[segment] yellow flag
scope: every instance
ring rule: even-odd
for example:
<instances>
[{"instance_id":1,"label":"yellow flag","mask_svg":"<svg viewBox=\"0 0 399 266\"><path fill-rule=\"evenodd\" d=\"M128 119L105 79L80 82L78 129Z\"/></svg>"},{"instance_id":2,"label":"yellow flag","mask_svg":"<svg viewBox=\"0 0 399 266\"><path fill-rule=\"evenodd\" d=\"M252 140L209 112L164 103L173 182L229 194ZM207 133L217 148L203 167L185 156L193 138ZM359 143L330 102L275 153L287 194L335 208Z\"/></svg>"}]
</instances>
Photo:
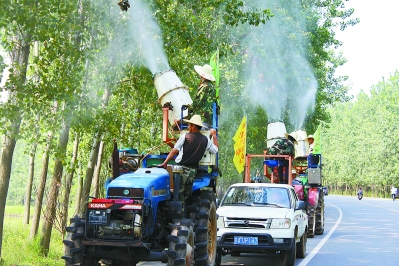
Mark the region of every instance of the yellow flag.
<instances>
[{"instance_id":1,"label":"yellow flag","mask_svg":"<svg viewBox=\"0 0 399 266\"><path fill-rule=\"evenodd\" d=\"M235 142L234 147L235 154L234 155L233 161L238 173L241 173L244 169L245 162L246 148L246 116L244 116L239 127L236 132L233 138Z\"/></svg>"}]
</instances>

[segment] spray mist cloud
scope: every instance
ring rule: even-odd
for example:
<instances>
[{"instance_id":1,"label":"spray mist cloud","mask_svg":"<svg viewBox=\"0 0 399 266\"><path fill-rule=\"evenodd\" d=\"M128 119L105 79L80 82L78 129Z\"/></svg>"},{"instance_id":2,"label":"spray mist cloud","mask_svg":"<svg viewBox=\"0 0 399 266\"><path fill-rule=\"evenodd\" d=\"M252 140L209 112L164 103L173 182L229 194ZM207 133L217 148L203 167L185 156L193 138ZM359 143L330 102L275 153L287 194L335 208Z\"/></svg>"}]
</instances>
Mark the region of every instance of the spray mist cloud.
<instances>
[{"instance_id":1,"label":"spray mist cloud","mask_svg":"<svg viewBox=\"0 0 399 266\"><path fill-rule=\"evenodd\" d=\"M243 93L250 96L254 102L263 108L267 113L269 121L282 121L285 115L288 114L290 123L297 129L303 126L307 113L314 105L317 86L316 79L306 57L306 48L308 44L305 21L302 17L301 9L299 1L273 0L253 0L249 3L260 9L270 8L274 16L266 24L249 28L243 42L247 46L245 68L246 86Z\"/></svg>"},{"instance_id":2,"label":"spray mist cloud","mask_svg":"<svg viewBox=\"0 0 399 266\"><path fill-rule=\"evenodd\" d=\"M149 7L144 1L136 0L130 0L129 2L131 7L128 12L129 18L129 28L131 41L134 45L136 54L136 61L138 58L139 54L142 61L142 64L149 68L152 74L169 69L170 68L168 62L163 46L162 32Z\"/></svg>"}]
</instances>

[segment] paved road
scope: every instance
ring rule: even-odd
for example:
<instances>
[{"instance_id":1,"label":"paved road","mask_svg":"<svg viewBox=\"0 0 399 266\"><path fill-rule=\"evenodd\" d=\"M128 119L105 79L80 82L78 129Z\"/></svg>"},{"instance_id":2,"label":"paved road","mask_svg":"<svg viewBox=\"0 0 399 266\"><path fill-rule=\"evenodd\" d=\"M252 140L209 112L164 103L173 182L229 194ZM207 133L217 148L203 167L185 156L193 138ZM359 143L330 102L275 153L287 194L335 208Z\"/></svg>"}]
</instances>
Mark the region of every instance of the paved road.
<instances>
[{"instance_id":1,"label":"paved road","mask_svg":"<svg viewBox=\"0 0 399 266\"><path fill-rule=\"evenodd\" d=\"M346 265L355 266L359 265L376 266L395 266L399 265L399 201L392 202L392 200L386 199L377 199L365 198L360 201L355 197L337 196L330 195L325 197L325 231L323 236L316 236L312 239L308 239L307 248L307 257L303 259L297 259L296 266L310 266L317 265L329 266ZM259 256L252 254L245 254L237 258L238 257L225 256L222 260L222 266L233 265L253 266L274 265L279 265L278 261L268 256L263 255Z\"/></svg>"},{"instance_id":2,"label":"paved road","mask_svg":"<svg viewBox=\"0 0 399 266\"><path fill-rule=\"evenodd\" d=\"M354 195L353 197L329 195L325 197L325 230L324 235L308 239L307 248L307 257L303 259L297 259L296 266L320 266L318 265L329 266L347 265L354 266L360 265L375 266L399 266L399 200L394 202L389 199L382 199L364 198L360 202ZM224 256L222 260L222 266L238 265L243 266L275 266L280 265L277 259L265 255L243 254L239 257ZM166 265L159 263L147 263L138 264L141 265Z\"/></svg>"}]
</instances>

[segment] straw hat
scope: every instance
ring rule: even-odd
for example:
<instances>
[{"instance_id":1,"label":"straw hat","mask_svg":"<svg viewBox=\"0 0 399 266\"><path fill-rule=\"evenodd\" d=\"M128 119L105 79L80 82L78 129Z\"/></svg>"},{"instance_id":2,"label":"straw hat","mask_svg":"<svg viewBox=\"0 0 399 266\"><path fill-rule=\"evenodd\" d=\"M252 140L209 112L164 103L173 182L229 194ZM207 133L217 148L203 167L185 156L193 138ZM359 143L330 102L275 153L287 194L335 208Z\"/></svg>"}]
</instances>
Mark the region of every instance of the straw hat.
<instances>
[{"instance_id":1,"label":"straw hat","mask_svg":"<svg viewBox=\"0 0 399 266\"><path fill-rule=\"evenodd\" d=\"M297 139L297 133L295 132L293 132L289 134L285 133L284 134L286 138L295 143L297 142L296 137Z\"/></svg>"},{"instance_id":2,"label":"straw hat","mask_svg":"<svg viewBox=\"0 0 399 266\"><path fill-rule=\"evenodd\" d=\"M201 119L200 115L193 115L190 120L184 119L182 120L185 122L192 124L194 124L199 126L204 127L204 126Z\"/></svg>"},{"instance_id":3,"label":"straw hat","mask_svg":"<svg viewBox=\"0 0 399 266\"><path fill-rule=\"evenodd\" d=\"M310 138L314 140L314 139L313 135L309 135L307 138L307 139L311 139Z\"/></svg>"},{"instance_id":4,"label":"straw hat","mask_svg":"<svg viewBox=\"0 0 399 266\"><path fill-rule=\"evenodd\" d=\"M204 66L195 65L194 68L197 73L202 77L208 80L214 81L216 80L213 74L212 73L212 68L209 64L205 64Z\"/></svg>"}]
</instances>

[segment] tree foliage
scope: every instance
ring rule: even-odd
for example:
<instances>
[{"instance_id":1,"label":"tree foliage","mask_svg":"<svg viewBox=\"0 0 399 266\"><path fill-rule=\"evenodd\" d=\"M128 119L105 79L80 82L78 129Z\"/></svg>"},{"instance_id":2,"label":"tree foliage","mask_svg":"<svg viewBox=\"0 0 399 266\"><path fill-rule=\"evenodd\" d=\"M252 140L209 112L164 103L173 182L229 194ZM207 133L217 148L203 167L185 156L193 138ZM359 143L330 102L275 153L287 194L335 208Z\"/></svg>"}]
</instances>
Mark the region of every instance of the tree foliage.
<instances>
[{"instance_id":1,"label":"tree foliage","mask_svg":"<svg viewBox=\"0 0 399 266\"><path fill-rule=\"evenodd\" d=\"M399 111L399 105L396 99L399 95L399 72L397 72L388 79L380 81L377 85L373 86L370 95L361 92L355 101L338 104L328 110L332 120L322 132L323 158L325 166L323 173L326 184L338 191L347 191L347 193L355 194L359 187L363 187L363 189L374 196L384 196L389 195L391 185L398 186L398 178L399 172L398 168L399 138L399 129L396 122Z\"/></svg>"}]
</instances>

